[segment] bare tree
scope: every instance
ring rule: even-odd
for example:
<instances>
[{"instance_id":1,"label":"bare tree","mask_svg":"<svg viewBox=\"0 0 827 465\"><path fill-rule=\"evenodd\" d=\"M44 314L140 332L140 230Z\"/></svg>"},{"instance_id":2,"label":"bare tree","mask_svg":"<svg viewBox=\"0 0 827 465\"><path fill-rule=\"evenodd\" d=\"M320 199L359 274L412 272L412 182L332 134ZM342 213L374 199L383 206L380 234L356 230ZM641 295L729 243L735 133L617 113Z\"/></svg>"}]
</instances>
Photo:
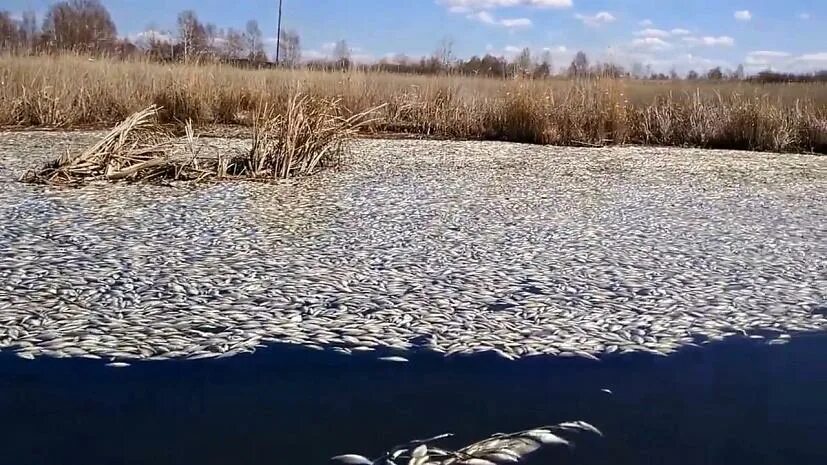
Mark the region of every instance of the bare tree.
<instances>
[{"instance_id":1,"label":"bare tree","mask_svg":"<svg viewBox=\"0 0 827 465\"><path fill-rule=\"evenodd\" d=\"M207 23L204 28L205 32L206 43L206 47L209 53L213 55L219 55L219 50L220 30L215 24L211 23Z\"/></svg>"},{"instance_id":2,"label":"bare tree","mask_svg":"<svg viewBox=\"0 0 827 465\"><path fill-rule=\"evenodd\" d=\"M534 73L535 77L544 78L552 75L553 71L553 58L552 54L550 50L544 50L541 56L539 65L535 68Z\"/></svg>"},{"instance_id":3,"label":"bare tree","mask_svg":"<svg viewBox=\"0 0 827 465\"><path fill-rule=\"evenodd\" d=\"M24 41L29 51L34 51L40 30L38 26L36 14L34 11L24 11L22 15L22 20L20 24L20 32L22 40Z\"/></svg>"},{"instance_id":4,"label":"bare tree","mask_svg":"<svg viewBox=\"0 0 827 465\"><path fill-rule=\"evenodd\" d=\"M192 10L186 10L179 13L177 20L178 27L179 45L182 50L184 60L188 60L199 55L207 49L207 35L205 27L198 19L196 13Z\"/></svg>"},{"instance_id":5,"label":"bare tree","mask_svg":"<svg viewBox=\"0 0 827 465\"><path fill-rule=\"evenodd\" d=\"M515 67L515 71L520 74L525 75L531 73L533 66L530 49L526 47L522 49L521 53L517 56L514 62Z\"/></svg>"},{"instance_id":6,"label":"bare tree","mask_svg":"<svg viewBox=\"0 0 827 465\"><path fill-rule=\"evenodd\" d=\"M745 77L745 72L743 64L739 64L736 70L732 73L732 78L736 80L743 80Z\"/></svg>"},{"instance_id":7,"label":"bare tree","mask_svg":"<svg viewBox=\"0 0 827 465\"><path fill-rule=\"evenodd\" d=\"M280 51L279 53L283 64L289 67L297 66L301 60L301 43L299 33L293 30L283 30L281 33L281 38L279 42Z\"/></svg>"},{"instance_id":8,"label":"bare tree","mask_svg":"<svg viewBox=\"0 0 827 465\"><path fill-rule=\"evenodd\" d=\"M248 57L251 62L258 63L268 61L264 51L262 33L256 20L250 20L246 23L245 36L247 43Z\"/></svg>"},{"instance_id":9,"label":"bare tree","mask_svg":"<svg viewBox=\"0 0 827 465\"><path fill-rule=\"evenodd\" d=\"M71 0L53 4L49 9L44 19L42 31L47 42L52 48L87 52L103 50L113 46L117 38L117 33L115 25L105 7L97 0Z\"/></svg>"},{"instance_id":10,"label":"bare tree","mask_svg":"<svg viewBox=\"0 0 827 465\"><path fill-rule=\"evenodd\" d=\"M229 58L236 60L242 58L244 55L246 45L245 42L244 34L230 27L226 32L224 48L224 55Z\"/></svg>"},{"instance_id":11,"label":"bare tree","mask_svg":"<svg viewBox=\"0 0 827 465\"><path fill-rule=\"evenodd\" d=\"M707 72L706 78L710 80L719 80L723 79L723 73L720 67L716 67L711 69Z\"/></svg>"},{"instance_id":12,"label":"bare tree","mask_svg":"<svg viewBox=\"0 0 827 465\"><path fill-rule=\"evenodd\" d=\"M439 42L433 57L443 69L447 69L451 64L454 58L453 53L454 40L449 36L444 36Z\"/></svg>"},{"instance_id":13,"label":"bare tree","mask_svg":"<svg viewBox=\"0 0 827 465\"><path fill-rule=\"evenodd\" d=\"M638 62L634 62L632 65L632 69L631 72L632 76L636 79L641 79L645 77L645 73L644 68L642 63Z\"/></svg>"},{"instance_id":14,"label":"bare tree","mask_svg":"<svg viewBox=\"0 0 827 465\"><path fill-rule=\"evenodd\" d=\"M588 74L589 64L588 59L585 53L581 51L578 51L575 56L569 68L569 75L577 77L584 76Z\"/></svg>"},{"instance_id":15,"label":"bare tree","mask_svg":"<svg viewBox=\"0 0 827 465\"><path fill-rule=\"evenodd\" d=\"M21 44L21 40L19 28L16 22L7 11L0 11L0 50L10 50L17 49Z\"/></svg>"},{"instance_id":16,"label":"bare tree","mask_svg":"<svg viewBox=\"0 0 827 465\"><path fill-rule=\"evenodd\" d=\"M335 45L333 49L333 58L336 66L343 68L349 68L351 64L351 50L345 40L339 40Z\"/></svg>"}]
</instances>

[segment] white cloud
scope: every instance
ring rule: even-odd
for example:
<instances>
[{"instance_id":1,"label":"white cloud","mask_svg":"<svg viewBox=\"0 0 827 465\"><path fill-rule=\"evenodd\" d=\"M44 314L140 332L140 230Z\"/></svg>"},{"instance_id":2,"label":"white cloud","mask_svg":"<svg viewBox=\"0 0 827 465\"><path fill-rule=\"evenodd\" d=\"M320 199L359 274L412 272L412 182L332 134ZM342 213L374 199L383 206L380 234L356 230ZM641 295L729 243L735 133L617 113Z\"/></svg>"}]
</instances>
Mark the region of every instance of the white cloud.
<instances>
[{"instance_id":1,"label":"white cloud","mask_svg":"<svg viewBox=\"0 0 827 465\"><path fill-rule=\"evenodd\" d=\"M582 22L586 25L592 27L598 27L601 25L611 23L617 19L612 14L606 11L601 11L593 15L589 15L575 14L574 17Z\"/></svg>"},{"instance_id":2,"label":"white cloud","mask_svg":"<svg viewBox=\"0 0 827 465\"><path fill-rule=\"evenodd\" d=\"M175 37L171 34L163 31L151 30L144 31L134 34L128 36L130 41L137 44L145 44L152 40L164 43L172 43L175 41Z\"/></svg>"},{"instance_id":3,"label":"white cloud","mask_svg":"<svg viewBox=\"0 0 827 465\"><path fill-rule=\"evenodd\" d=\"M470 14L467 17L485 24L496 24L496 20L489 12L485 11L481 11L476 13Z\"/></svg>"},{"instance_id":4,"label":"white cloud","mask_svg":"<svg viewBox=\"0 0 827 465\"><path fill-rule=\"evenodd\" d=\"M336 42L325 42L315 49L302 49L301 54L302 61L325 60L330 59L336 46ZM363 48L358 46L349 46L351 62L359 64L370 64L378 61L376 56ZM270 47L269 54L274 56L275 52L275 45L276 41L274 37L269 37L264 40Z\"/></svg>"},{"instance_id":5,"label":"white cloud","mask_svg":"<svg viewBox=\"0 0 827 465\"><path fill-rule=\"evenodd\" d=\"M512 19L501 19L500 24L505 27L511 29L532 27L532 21L527 18L514 18Z\"/></svg>"},{"instance_id":6,"label":"white cloud","mask_svg":"<svg viewBox=\"0 0 827 465\"><path fill-rule=\"evenodd\" d=\"M811 14L806 12L803 12L798 15L799 18L803 20L807 20L811 19Z\"/></svg>"},{"instance_id":7,"label":"white cloud","mask_svg":"<svg viewBox=\"0 0 827 465\"><path fill-rule=\"evenodd\" d=\"M644 19L638 23L641 27L648 27L653 25L654 24L652 20L648 19Z\"/></svg>"},{"instance_id":8,"label":"white cloud","mask_svg":"<svg viewBox=\"0 0 827 465\"><path fill-rule=\"evenodd\" d=\"M651 50L649 51L660 51L669 49L673 46L671 44L658 37L642 37L644 38L639 38L632 41L632 48Z\"/></svg>"},{"instance_id":9,"label":"white cloud","mask_svg":"<svg viewBox=\"0 0 827 465\"><path fill-rule=\"evenodd\" d=\"M11 12L9 16L10 19L15 22L22 22L23 18L22 13L18 12Z\"/></svg>"},{"instance_id":10,"label":"white cloud","mask_svg":"<svg viewBox=\"0 0 827 465\"><path fill-rule=\"evenodd\" d=\"M702 74L707 70L714 67L720 67L724 69L734 67L727 61L723 60L706 58L689 53L674 58L670 61L674 63L675 67L681 70L685 70L694 69Z\"/></svg>"},{"instance_id":11,"label":"white cloud","mask_svg":"<svg viewBox=\"0 0 827 465\"><path fill-rule=\"evenodd\" d=\"M670 32L665 30L650 28L648 28L643 30L637 31L633 34L636 36L649 37L656 37L665 38L670 36Z\"/></svg>"},{"instance_id":12,"label":"white cloud","mask_svg":"<svg viewBox=\"0 0 827 465\"><path fill-rule=\"evenodd\" d=\"M538 59L543 52L551 52L553 62L559 64L566 63L572 59L573 52L563 45L545 47L538 49L529 47L533 57ZM517 57L528 45L510 44L500 49L496 49L490 45L486 47L486 53L496 56L501 56L507 59L511 60Z\"/></svg>"},{"instance_id":13,"label":"white cloud","mask_svg":"<svg viewBox=\"0 0 827 465\"><path fill-rule=\"evenodd\" d=\"M308 61L323 60L328 58L329 56L328 54L320 51L310 49L312 50L301 50L301 56L302 60Z\"/></svg>"},{"instance_id":14,"label":"white cloud","mask_svg":"<svg viewBox=\"0 0 827 465\"><path fill-rule=\"evenodd\" d=\"M791 56L789 52L760 50L758 51L752 51L747 54L744 61L744 64L749 67L758 67L763 68L772 67L773 64L778 62Z\"/></svg>"},{"instance_id":15,"label":"white cloud","mask_svg":"<svg viewBox=\"0 0 827 465\"><path fill-rule=\"evenodd\" d=\"M734 18L738 21L747 22L751 20L752 19L752 15L750 11L748 10L739 10L734 12Z\"/></svg>"},{"instance_id":16,"label":"white cloud","mask_svg":"<svg viewBox=\"0 0 827 465\"><path fill-rule=\"evenodd\" d=\"M777 51L752 51L747 54L753 56L759 57L774 58L780 58L789 57L791 54L787 52Z\"/></svg>"},{"instance_id":17,"label":"white cloud","mask_svg":"<svg viewBox=\"0 0 827 465\"><path fill-rule=\"evenodd\" d=\"M528 28L532 26L532 21L527 18L513 18L497 19L490 13L486 11L480 11L478 12L467 15L468 18L479 22L485 24L504 27L510 29Z\"/></svg>"},{"instance_id":18,"label":"white cloud","mask_svg":"<svg viewBox=\"0 0 827 465\"><path fill-rule=\"evenodd\" d=\"M647 28L635 32L632 34L638 37L644 37L646 38L651 37L665 39L674 36L684 36L690 34L690 30L679 28L672 29L668 31L666 30L654 28Z\"/></svg>"},{"instance_id":19,"label":"white cloud","mask_svg":"<svg viewBox=\"0 0 827 465\"><path fill-rule=\"evenodd\" d=\"M715 46L724 46L729 47L734 45L735 41L732 37L726 36L721 36L717 37L711 36L706 36L702 37L685 37L682 39L690 45Z\"/></svg>"},{"instance_id":20,"label":"white cloud","mask_svg":"<svg viewBox=\"0 0 827 465\"><path fill-rule=\"evenodd\" d=\"M827 66L827 52L819 52L797 55L783 51L759 50L749 52L744 59L744 63L746 67L755 71L772 70L778 70L788 72L811 72L825 69Z\"/></svg>"},{"instance_id":21,"label":"white cloud","mask_svg":"<svg viewBox=\"0 0 827 465\"><path fill-rule=\"evenodd\" d=\"M598 61L618 64L631 71L636 63L643 65L644 69L649 65L653 73L669 73L673 68L678 74L685 75L688 71L693 69L702 74L711 68L718 66L724 69L737 67L726 60L707 58L690 53L678 53L679 48L675 46L667 50L652 50L645 48L635 48L630 43L623 46L613 47L608 53L600 54L588 54ZM663 53L671 50L676 53Z\"/></svg>"},{"instance_id":22,"label":"white cloud","mask_svg":"<svg viewBox=\"0 0 827 465\"><path fill-rule=\"evenodd\" d=\"M823 64L827 62L827 52L820 52L816 53L806 54L797 57L798 62L799 61L814 62L818 62Z\"/></svg>"},{"instance_id":23,"label":"white cloud","mask_svg":"<svg viewBox=\"0 0 827 465\"><path fill-rule=\"evenodd\" d=\"M556 9L569 8L573 5L572 0L437 0L437 3L444 5L452 12L457 13L462 13L499 8L504 8L522 6L537 8L552 8Z\"/></svg>"}]
</instances>

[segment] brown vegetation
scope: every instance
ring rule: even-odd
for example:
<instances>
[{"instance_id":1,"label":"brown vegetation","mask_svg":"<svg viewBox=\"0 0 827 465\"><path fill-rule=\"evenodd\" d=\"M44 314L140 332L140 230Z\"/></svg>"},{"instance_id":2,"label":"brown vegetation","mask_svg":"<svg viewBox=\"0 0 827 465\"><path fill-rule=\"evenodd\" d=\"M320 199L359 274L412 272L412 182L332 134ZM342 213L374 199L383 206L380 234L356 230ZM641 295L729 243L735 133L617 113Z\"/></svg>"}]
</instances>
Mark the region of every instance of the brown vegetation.
<instances>
[{"instance_id":1,"label":"brown vegetation","mask_svg":"<svg viewBox=\"0 0 827 465\"><path fill-rule=\"evenodd\" d=\"M370 122L368 118L375 110L369 110L355 115L343 116L338 100L322 99L296 94L288 101L284 114L274 114L267 107L256 115L252 133L252 145L245 153L230 157L220 153L215 156L201 156L197 147L195 134L190 120L184 124L185 139L181 141L166 127L158 122L162 109L154 105L130 115L93 145L78 153L67 153L38 169L25 173L21 180L32 183L64 185L76 185L92 180L127 181L151 181L156 182L217 180L227 178L241 178L255 180L271 180L311 174L319 168L338 162L348 143L357 133L359 127Z\"/></svg>"},{"instance_id":2,"label":"brown vegetation","mask_svg":"<svg viewBox=\"0 0 827 465\"><path fill-rule=\"evenodd\" d=\"M622 79L520 79L508 80L451 76L416 76L362 71L328 72L301 70L243 70L226 65L158 64L144 60L122 61L63 55L34 57L0 56L0 126L73 128L110 125L152 104L163 108L158 116L161 122L191 121L197 125L226 124L253 126L259 109L266 107L272 116L287 115L289 103L299 91L315 100L336 101L343 118L381 106L377 119L361 127L362 131L407 133L435 137L501 140L562 145L647 144L781 151L827 151L827 86L820 84L760 84L740 82L651 82Z\"/></svg>"}]
</instances>

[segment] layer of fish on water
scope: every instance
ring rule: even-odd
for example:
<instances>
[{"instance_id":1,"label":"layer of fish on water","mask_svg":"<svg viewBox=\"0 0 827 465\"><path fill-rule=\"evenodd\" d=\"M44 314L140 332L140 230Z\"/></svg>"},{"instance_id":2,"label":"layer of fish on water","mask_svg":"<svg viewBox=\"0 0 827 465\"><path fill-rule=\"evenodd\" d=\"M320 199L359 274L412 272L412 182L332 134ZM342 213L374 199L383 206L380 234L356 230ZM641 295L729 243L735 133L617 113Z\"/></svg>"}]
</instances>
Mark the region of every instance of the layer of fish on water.
<instances>
[{"instance_id":1,"label":"layer of fish on water","mask_svg":"<svg viewBox=\"0 0 827 465\"><path fill-rule=\"evenodd\" d=\"M126 360L229 357L277 342L350 353L373 353L390 361L402 361L410 349L437 351L447 356L490 351L510 359L539 355L596 358L608 353L642 351L666 355L685 345L745 334L781 345L794 333L827 329L827 157L645 148L584 149L528 146L503 143L371 140L358 142L344 167L309 178L273 184L233 183L164 186L96 184L77 189L59 189L15 183L17 174L59 153L65 144L89 143L89 134L7 133L0 138L0 347L27 359L39 356L100 358L125 366ZM238 151L245 142L210 138L207 150Z\"/></svg>"}]
</instances>

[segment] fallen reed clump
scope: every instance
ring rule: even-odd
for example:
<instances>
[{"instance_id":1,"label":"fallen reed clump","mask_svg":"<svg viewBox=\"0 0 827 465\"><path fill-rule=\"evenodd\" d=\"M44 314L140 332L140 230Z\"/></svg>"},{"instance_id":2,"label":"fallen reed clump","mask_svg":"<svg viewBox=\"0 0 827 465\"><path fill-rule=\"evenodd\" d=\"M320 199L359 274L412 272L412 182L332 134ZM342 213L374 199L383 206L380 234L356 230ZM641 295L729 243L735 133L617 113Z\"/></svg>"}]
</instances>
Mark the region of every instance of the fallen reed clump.
<instances>
[{"instance_id":1,"label":"fallen reed clump","mask_svg":"<svg viewBox=\"0 0 827 465\"><path fill-rule=\"evenodd\" d=\"M110 125L152 104L163 108L156 117L163 124L191 121L195 125L237 125L251 128L261 123L261 108L268 108L268 118L288 117L289 102L299 90L309 102L338 102L338 116L347 117L374 109L376 118L358 128L361 132L400 133L452 139L497 140L543 144L599 146L611 144L637 144L769 151L827 153L827 85L794 83L762 84L744 82L686 81L652 82L629 79L522 79L508 80L462 76L415 76L363 71L246 70L220 64L161 64L144 61L89 60L79 56L0 57L0 126L62 128Z\"/></svg>"},{"instance_id":2,"label":"fallen reed clump","mask_svg":"<svg viewBox=\"0 0 827 465\"><path fill-rule=\"evenodd\" d=\"M190 119L184 126L185 137L182 141L173 135L173 131L159 122L164 109L154 105L130 115L89 148L75 154L67 153L37 169L26 173L20 178L23 182L59 185L75 185L94 180L162 182L175 181L198 181L227 179L273 180L311 174L321 168L337 163L360 128L376 120L370 118L376 109L345 116L339 99L320 99L297 93L288 100L284 113L276 113L267 108L258 114L253 127L251 148L243 153L231 157L220 153L214 156L202 156L197 147L195 134Z\"/></svg>"},{"instance_id":3,"label":"fallen reed clump","mask_svg":"<svg viewBox=\"0 0 827 465\"><path fill-rule=\"evenodd\" d=\"M154 120L159 109L154 105L131 115L112 129L106 135L93 145L78 153L73 154L68 152L37 170L26 172L22 178L24 182L51 184L75 184L87 179L98 179L117 180L134 178L139 176L143 179L150 179L167 172L174 163L167 155L172 139Z\"/></svg>"}]
</instances>

